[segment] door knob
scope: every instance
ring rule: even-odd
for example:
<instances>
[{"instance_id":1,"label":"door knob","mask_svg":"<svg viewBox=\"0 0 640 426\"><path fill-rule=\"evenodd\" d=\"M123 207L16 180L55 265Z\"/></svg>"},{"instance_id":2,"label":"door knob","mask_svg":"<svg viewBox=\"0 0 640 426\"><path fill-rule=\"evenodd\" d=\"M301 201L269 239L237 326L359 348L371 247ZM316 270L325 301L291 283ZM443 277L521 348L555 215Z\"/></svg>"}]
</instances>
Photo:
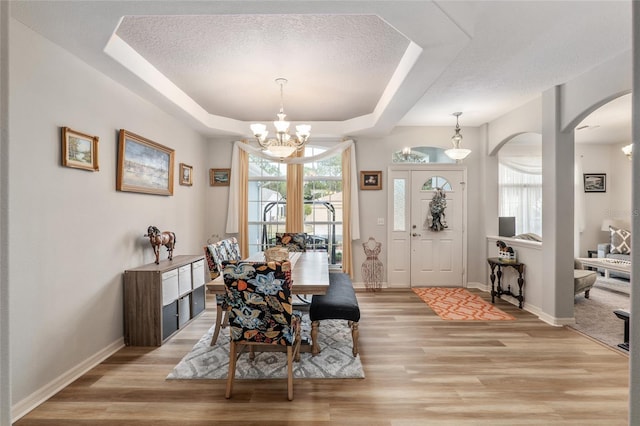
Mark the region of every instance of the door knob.
<instances>
[{"instance_id":1,"label":"door knob","mask_svg":"<svg viewBox=\"0 0 640 426\"><path fill-rule=\"evenodd\" d=\"M421 234L413 233L412 235L413 237L417 237L421 236Z\"/></svg>"}]
</instances>

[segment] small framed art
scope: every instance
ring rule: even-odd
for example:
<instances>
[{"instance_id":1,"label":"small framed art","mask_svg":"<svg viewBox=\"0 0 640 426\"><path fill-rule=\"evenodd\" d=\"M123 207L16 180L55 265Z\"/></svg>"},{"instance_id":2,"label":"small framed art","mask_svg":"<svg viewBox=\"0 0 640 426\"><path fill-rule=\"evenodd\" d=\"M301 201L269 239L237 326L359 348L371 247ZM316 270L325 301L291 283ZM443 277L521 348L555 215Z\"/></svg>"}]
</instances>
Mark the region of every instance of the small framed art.
<instances>
[{"instance_id":1,"label":"small framed art","mask_svg":"<svg viewBox=\"0 0 640 426\"><path fill-rule=\"evenodd\" d=\"M78 132L67 127L62 127L62 165L68 167L82 169L90 171L99 171L98 154L98 145L99 139L97 136L93 136Z\"/></svg>"},{"instance_id":2,"label":"small framed art","mask_svg":"<svg viewBox=\"0 0 640 426\"><path fill-rule=\"evenodd\" d=\"M584 173L584 192L606 192L606 174L602 173L592 174L588 174Z\"/></svg>"},{"instance_id":3,"label":"small framed art","mask_svg":"<svg viewBox=\"0 0 640 426\"><path fill-rule=\"evenodd\" d=\"M192 178L193 180L192 174L193 176L193 167L189 165L182 163L180 163L180 182L179 180L180 185L191 186L192 186L193 183Z\"/></svg>"},{"instance_id":4,"label":"small framed art","mask_svg":"<svg viewBox=\"0 0 640 426\"><path fill-rule=\"evenodd\" d=\"M230 186L230 169L210 169L210 186Z\"/></svg>"},{"instance_id":5,"label":"small framed art","mask_svg":"<svg viewBox=\"0 0 640 426\"><path fill-rule=\"evenodd\" d=\"M360 190L380 190L382 187L381 179L382 171L360 171Z\"/></svg>"}]
</instances>

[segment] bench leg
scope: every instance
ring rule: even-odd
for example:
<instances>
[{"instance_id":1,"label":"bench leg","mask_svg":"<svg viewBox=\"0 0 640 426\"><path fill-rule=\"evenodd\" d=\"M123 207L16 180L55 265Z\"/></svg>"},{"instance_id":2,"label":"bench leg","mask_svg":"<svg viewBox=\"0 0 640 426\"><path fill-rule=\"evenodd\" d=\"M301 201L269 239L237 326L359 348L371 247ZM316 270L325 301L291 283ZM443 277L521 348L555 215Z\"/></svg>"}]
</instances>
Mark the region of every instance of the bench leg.
<instances>
[{"instance_id":1,"label":"bench leg","mask_svg":"<svg viewBox=\"0 0 640 426\"><path fill-rule=\"evenodd\" d=\"M314 356L320 353L320 349L318 341L318 335L319 321L312 321L311 335L312 345L312 356Z\"/></svg>"},{"instance_id":2,"label":"bench leg","mask_svg":"<svg viewBox=\"0 0 640 426\"><path fill-rule=\"evenodd\" d=\"M359 351L358 344L359 335L358 324L357 322L351 322L350 320L349 324L352 332L353 352L353 356L356 357Z\"/></svg>"}]
</instances>

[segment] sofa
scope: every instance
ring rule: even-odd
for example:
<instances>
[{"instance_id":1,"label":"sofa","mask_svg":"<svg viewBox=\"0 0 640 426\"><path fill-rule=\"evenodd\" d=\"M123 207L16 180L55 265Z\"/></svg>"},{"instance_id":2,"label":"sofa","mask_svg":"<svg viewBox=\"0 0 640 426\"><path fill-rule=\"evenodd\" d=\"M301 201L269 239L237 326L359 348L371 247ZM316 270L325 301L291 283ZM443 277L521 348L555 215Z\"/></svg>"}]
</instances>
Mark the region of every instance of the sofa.
<instances>
[{"instance_id":1,"label":"sofa","mask_svg":"<svg viewBox=\"0 0 640 426\"><path fill-rule=\"evenodd\" d=\"M610 226L610 241L606 243L598 244L597 249L598 258L607 258L631 261L631 232L625 229ZM615 278L621 278L629 280L630 276L626 273L616 272L610 272L610 277ZM599 270L599 272L604 272L604 270Z\"/></svg>"}]
</instances>

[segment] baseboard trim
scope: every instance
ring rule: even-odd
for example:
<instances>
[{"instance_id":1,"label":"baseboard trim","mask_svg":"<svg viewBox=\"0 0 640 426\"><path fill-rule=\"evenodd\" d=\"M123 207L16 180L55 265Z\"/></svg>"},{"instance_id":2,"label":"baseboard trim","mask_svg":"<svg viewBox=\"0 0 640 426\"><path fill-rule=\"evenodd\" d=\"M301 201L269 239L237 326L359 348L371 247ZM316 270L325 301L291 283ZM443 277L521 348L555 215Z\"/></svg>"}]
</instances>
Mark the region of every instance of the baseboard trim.
<instances>
[{"instance_id":1,"label":"baseboard trim","mask_svg":"<svg viewBox=\"0 0 640 426\"><path fill-rule=\"evenodd\" d=\"M123 336L100 351L42 387L27 397L13 405L11 411L12 423L18 420L77 379L125 346Z\"/></svg>"}]
</instances>

